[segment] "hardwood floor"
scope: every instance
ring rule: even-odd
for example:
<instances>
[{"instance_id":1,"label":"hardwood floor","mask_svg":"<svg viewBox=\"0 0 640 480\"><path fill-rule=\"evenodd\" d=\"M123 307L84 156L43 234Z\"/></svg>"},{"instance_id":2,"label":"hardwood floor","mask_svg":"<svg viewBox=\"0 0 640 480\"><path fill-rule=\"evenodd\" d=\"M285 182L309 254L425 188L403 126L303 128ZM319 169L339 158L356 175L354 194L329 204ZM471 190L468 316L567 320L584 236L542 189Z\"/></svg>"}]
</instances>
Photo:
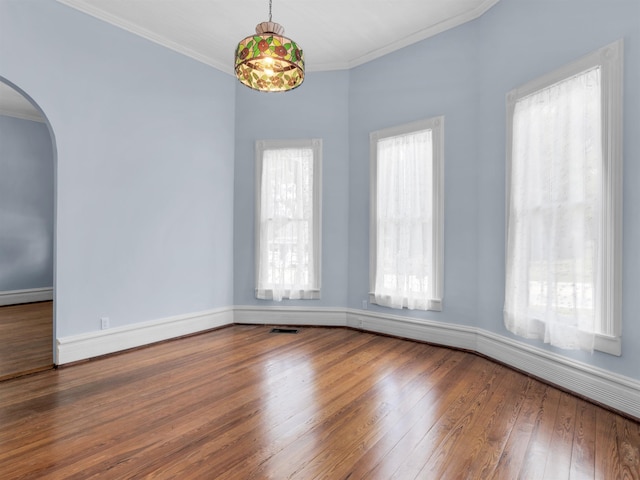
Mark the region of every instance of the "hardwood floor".
<instances>
[{"instance_id":1,"label":"hardwood floor","mask_svg":"<svg viewBox=\"0 0 640 480\"><path fill-rule=\"evenodd\" d=\"M53 322L52 301L6 306L0 306L0 380L45 369L51 369L53 365Z\"/></svg>"},{"instance_id":2,"label":"hardwood floor","mask_svg":"<svg viewBox=\"0 0 640 480\"><path fill-rule=\"evenodd\" d=\"M0 478L99 479L151 478L172 479L454 479L499 479L640 478L640 424L625 418L473 354L340 328L301 328L299 334L271 334L266 326L235 326L63 368L0 382Z\"/></svg>"}]
</instances>

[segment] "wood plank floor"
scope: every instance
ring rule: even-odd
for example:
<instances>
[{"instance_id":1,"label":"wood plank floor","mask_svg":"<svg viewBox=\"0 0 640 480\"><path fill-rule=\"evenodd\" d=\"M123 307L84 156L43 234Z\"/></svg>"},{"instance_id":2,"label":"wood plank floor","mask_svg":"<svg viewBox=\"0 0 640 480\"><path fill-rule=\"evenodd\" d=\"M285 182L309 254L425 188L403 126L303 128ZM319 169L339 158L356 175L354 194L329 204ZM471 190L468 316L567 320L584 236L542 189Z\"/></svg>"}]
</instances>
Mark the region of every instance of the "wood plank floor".
<instances>
[{"instance_id":1,"label":"wood plank floor","mask_svg":"<svg viewBox=\"0 0 640 480\"><path fill-rule=\"evenodd\" d=\"M301 328L299 334L271 334L266 326L235 326L67 367L0 382L0 479L114 479L137 478L182 479L518 479L640 479L640 424L639 424L473 354L340 328Z\"/></svg>"},{"instance_id":2,"label":"wood plank floor","mask_svg":"<svg viewBox=\"0 0 640 480\"><path fill-rule=\"evenodd\" d=\"M51 369L53 365L53 302L43 302L4 306L0 306L0 380L9 378L45 369Z\"/></svg>"}]
</instances>

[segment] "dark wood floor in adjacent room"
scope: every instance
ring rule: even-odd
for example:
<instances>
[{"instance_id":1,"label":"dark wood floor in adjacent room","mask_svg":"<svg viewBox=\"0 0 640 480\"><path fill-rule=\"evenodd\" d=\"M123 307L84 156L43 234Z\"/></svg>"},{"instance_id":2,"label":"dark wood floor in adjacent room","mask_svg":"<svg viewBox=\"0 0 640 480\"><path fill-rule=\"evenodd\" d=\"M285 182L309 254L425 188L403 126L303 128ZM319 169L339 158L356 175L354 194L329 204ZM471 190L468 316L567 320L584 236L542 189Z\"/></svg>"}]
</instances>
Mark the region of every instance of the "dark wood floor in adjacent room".
<instances>
[{"instance_id":1,"label":"dark wood floor in adjacent room","mask_svg":"<svg viewBox=\"0 0 640 480\"><path fill-rule=\"evenodd\" d=\"M45 369L51 369L53 365L53 301L4 306L0 306L0 380Z\"/></svg>"},{"instance_id":2,"label":"dark wood floor in adjacent room","mask_svg":"<svg viewBox=\"0 0 640 480\"><path fill-rule=\"evenodd\" d=\"M0 478L101 479L150 478L175 479L443 479L499 479L640 478L640 424L473 354L341 328L302 328L298 334L271 334L268 327L240 325L63 368L0 382Z\"/></svg>"}]
</instances>

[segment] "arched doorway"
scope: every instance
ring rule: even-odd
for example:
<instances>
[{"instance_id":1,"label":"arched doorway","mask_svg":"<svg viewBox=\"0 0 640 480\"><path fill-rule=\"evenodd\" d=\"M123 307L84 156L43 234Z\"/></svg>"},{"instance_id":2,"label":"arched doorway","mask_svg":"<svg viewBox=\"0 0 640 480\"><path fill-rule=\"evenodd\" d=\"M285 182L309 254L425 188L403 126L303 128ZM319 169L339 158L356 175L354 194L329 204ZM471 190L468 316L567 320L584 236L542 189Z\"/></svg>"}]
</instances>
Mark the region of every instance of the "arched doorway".
<instances>
[{"instance_id":1,"label":"arched doorway","mask_svg":"<svg viewBox=\"0 0 640 480\"><path fill-rule=\"evenodd\" d=\"M55 141L50 124L40 108L25 92L5 78L0 77L0 341L0 380L49 368L55 364L54 276L55 202Z\"/></svg>"}]
</instances>

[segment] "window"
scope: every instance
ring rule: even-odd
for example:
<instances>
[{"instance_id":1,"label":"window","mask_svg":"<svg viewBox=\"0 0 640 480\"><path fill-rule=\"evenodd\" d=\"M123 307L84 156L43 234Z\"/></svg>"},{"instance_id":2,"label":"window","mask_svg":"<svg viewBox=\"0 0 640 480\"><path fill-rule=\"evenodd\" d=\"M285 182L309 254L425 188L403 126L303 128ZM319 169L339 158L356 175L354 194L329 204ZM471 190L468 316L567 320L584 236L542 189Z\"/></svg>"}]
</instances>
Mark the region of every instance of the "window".
<instances>
[{"instance_id":1,"label":"window","mask_svg":"<svg viewBox=\"0 0 640 480\"><path fill-rule=\"evenodd\" d=\"M571 349L600 350L620 356L622 166L621 147L622 45L619 41L507 94L507 231L506 276L504 315L507 329L520 336L540 339L557 347Z\"/></svg>"},{"instance_id":2,"label":"window","mask_svg":"<svg viewBox=\"0 0 640 480\"><path fill-rule=\"evenodd\" d=\"M256 297L262 299L316 299L320 297L320 266L321 170L322 142L318 139L308 140L276 141L258 141L256 145L257 179L256 210Z\"/></svg>"},{"instance_id":3,"label":"window","mask_svg":"<svg viewBox=\"0 0 640 480\"><path fill-rule=\"evenodd\" d=\"M444 117L438 117L372 133L370 137L371 165L371 230L370 260L371 288L370 301L386 307L428 310L441 310L442 291L443 237L443 139Z\"/></svg>"}]
</instances>

